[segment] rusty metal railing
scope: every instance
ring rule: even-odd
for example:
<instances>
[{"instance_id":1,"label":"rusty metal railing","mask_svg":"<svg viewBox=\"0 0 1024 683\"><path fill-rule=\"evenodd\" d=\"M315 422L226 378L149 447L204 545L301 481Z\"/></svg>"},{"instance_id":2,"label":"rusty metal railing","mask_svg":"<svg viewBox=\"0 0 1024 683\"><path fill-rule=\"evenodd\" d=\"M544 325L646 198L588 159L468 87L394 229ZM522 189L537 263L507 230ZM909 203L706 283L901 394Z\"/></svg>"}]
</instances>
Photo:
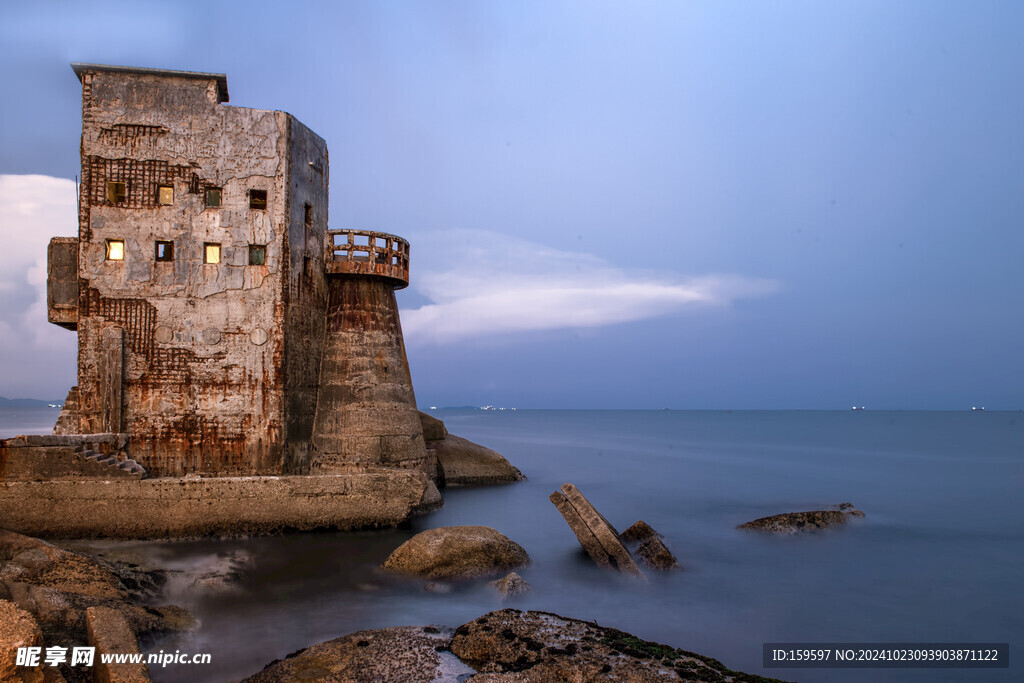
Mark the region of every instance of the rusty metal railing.
<instances>
[{"instance_id":1,"label":"rusty metal railing","mask_svg":"<svg viewBox=\"0 0 1024 683\"><path fill-rule=\"evenodd\" d=\"M395 281L395 288L400 289L408 286L409 276L409 243L405 239L386 233L358 230L328 230L326 236L325 267L327 274L350 274L379 276L389 278Z\"/></svg>"}]
</instances>

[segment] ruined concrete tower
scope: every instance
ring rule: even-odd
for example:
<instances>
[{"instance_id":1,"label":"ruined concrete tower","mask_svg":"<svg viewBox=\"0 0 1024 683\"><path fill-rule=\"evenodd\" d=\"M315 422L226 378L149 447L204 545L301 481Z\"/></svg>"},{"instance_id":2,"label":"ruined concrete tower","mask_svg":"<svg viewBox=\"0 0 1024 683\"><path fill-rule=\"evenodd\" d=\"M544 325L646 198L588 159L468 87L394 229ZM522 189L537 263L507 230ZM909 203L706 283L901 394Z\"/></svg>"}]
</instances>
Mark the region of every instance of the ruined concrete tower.
<instances>
[{"instance_id":1,"label":"ruined concrete tower","mask_svg":"<svg viewBox=\"0 0 1024 683\"><path fill-rule=\"evenodd\" d=\"M78 235L50 241L49 314L51 322L78 332L78 391L73 390L55 431L66 434L118 433L129 437L131 455L153 476L327 473L349 465L387 465L429 470L421 426L418 420L393 291L408 282L408 243L391 235L328 230L328 155L326 142L287 113L229 106L225 75L86 64L71 65L82 84L81 182ZM315 441L317 459L309 459Z\"/></svg>"},{"instance_id":2,"label":"ruined concrete tower","mask_svg":"<svg viewBox=\"0 0 1024 683\"><path fill-rule=\"evenodd\" d=\"M385 466L418 469L433 475L417 411L394 291L408 286L409 242L391 234L345 230L328 230L324 262L328 281L328 310L310 462L310 473L344 472L354 467Z\"/></svg>"}]
</instances>

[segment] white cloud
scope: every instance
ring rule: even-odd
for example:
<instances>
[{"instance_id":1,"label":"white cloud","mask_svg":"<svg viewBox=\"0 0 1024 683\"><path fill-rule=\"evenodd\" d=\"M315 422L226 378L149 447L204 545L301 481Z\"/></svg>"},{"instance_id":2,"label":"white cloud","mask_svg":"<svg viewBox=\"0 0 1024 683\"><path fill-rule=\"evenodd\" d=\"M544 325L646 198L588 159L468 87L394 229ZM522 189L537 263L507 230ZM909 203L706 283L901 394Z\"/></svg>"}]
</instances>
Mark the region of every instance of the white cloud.
<instances>
[{"instance_id":1,"label":"white cloud","mask_svg":"<svg viewBox=\"0 0 1024 683\"><path fill-rule=\"evenodd\" d=\"M455 231L431 234L415 241L414 285L431 303L402 313L403 330L408 343L447 343L473 337L564 328L591 328L674 314L688 306L727 306L736 299L767 294L776 289L776 282L731 275L711 275L698 277L660 276L618 268L591 254L561 251L536 243L485 231Z\"/></svg>"},{"instance_id":2,"label":"white cloud","mask_svg":"<svg viewBox=\"0 0 1024 683\"><path fill-rule=\"evenodd\" d=\"M52 236L77 235L77 219L75 183L70 180L39 175L0 175L0 258L4 264L0 272L0 396L60 399L74 381L76 339L73 333L48 323L46 305L47 244Z\"/></svg>"}]
</instances>

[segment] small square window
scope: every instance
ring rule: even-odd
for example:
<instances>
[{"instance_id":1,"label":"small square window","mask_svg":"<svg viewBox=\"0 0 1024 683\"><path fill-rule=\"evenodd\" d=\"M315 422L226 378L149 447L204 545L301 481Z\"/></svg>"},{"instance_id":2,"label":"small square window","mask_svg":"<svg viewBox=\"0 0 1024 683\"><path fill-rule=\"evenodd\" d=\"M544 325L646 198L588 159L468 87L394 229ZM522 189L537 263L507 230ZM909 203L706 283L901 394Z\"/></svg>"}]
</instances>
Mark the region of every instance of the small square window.
<instances>
[{"instance_id":1,"label":"small square window","mask_svg":"<svg viewBox=\"0 0 1024 683\"><path fill-rule=\"evenodd\" d=\"M265 265L266 259L266 249L265 245L249 245L249 265Z\"/></svg>"},{"instance_id":2,"label":"small square window","mask_svg":"<svg viewBox=\"0 0 1024 683\"><path fill-rule=\"evenodd\" d=\"M124 240L116 240L110 239L106 241L106 259L120 261L125 259L125 249Z\"/></svg>"},{"instance_id":3,"label":"small square window","mask_svg":"<svg viewBox=\"0 0 1024 683\"><path fill-rule=\"evenodd\" d=\"M122 182L107 181L106 186L106 197L108 202L112 204L123 204L126 200L126 184Z\"/></svg>"},{"instance_id":4,"label":"small square window","mask_svg":"<svg viewBox=\"0 0 1024 683\"><path fill-rule=\"evenodd\" d=\"M213 264L218 264L221 260L221 245L216 243L205 243L204 248L204 263Z\"/></svg>"},{"instance_id":5,"label":"small square window","mask_svg":"<svg viewBox=\"0 0 1024 683\"><path fill-rule=\"evenodd\" d=\"M205 206L213 208L220 207L221 205L221 188L215 188L211 187L206 189L205 194Z\"/></svg>"},{"instance_id":6,"label":"small square window","mask_svg":"<svg viewBox=\"0 0 1024 683\"><path fill-rule=\"evenodd\" d=\"M169 205L173 204L173 186L169 185L159 185L157 200L159 205Z\"/></svg>"},{"instance_id":7,"label":"small square window","mask_svg":"<svg viewBox=\"0 0 1024 683\"><path fill-rule=\"evenodd\" d=\"M155 241L155 261L173 261L173 242L169 241Z\"/></svg>"},{"instance_id":8,"label":"small square window","mask_svg":"<svg viewBox=\"0 0 1024 683\"><path fill-rule=\"evenodd\" d=\"M254 189L249 191L249 209L266 210L267 206L267 190L256 190Z\"/></svg>"}]
</instances>

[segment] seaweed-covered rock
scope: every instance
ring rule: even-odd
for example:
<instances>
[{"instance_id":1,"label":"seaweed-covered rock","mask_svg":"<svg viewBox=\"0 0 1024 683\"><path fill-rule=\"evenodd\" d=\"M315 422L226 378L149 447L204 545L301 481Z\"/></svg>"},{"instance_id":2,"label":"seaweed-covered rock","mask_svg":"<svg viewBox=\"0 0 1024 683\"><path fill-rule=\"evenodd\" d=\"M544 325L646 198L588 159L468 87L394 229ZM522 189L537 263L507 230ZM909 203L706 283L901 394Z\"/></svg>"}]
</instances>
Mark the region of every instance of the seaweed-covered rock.
<instances>
[{"instance_id":1,"label":"seaweed-covered rock","mask_svg":"<svg viewBox=\"0 0 1024 683\"><path fill-rule=\"evenodd\" d=\"M400 573L418 575L433 579L451 579L483 577L514 569L529 563L529 557L523 548L492 528L481 526L457 526L432 529L418 534L404 543L389 556L381 566L385 569Z\"/></svg>"}]
</instances>

